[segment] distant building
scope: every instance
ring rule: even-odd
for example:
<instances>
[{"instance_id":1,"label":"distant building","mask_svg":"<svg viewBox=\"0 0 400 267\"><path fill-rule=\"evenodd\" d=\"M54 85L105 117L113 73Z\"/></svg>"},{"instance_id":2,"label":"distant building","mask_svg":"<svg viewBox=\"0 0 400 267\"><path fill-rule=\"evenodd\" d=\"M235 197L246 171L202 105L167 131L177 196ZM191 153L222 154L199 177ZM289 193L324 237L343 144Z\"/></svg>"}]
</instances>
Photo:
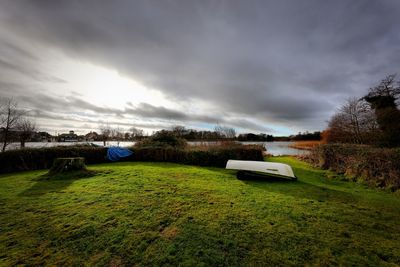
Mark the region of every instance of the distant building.
<instances>
[{"instance_id":1,"label":"distant building","mask_svg":"<svg viewBox=\"0 0 400 267\"><path fill-rule=\"evenodd\" d=\"M86 134L84 138L87 141L97 141L99 137L99 135L95 132L91 132L87 134Z\"/></svg>"},{"instance_id":2,"label":"distant building","mask_svg":"<svg viewBox=\"0 0 400 267\"><path fill-rule=\"evenodd\" d=\"M73 132L75 131L69 131L68 135L67 133L61 134L58 136L58 141L61 142L77 142L78 140L78 135Z\"/></svg>"}]
</instances>

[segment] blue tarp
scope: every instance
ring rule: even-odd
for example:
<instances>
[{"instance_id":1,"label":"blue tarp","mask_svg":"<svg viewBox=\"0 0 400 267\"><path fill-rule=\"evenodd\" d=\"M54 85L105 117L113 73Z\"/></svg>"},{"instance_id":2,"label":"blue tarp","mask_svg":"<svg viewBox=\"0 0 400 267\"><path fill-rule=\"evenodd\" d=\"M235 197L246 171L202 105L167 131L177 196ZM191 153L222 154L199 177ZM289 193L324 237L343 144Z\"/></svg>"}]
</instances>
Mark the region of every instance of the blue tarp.
<instances>
[{"instance_id":1,"label":"blue tarp","mask_svg":"<svg viewBox=\"0 0 400 267\"><path fill-rule=\"evenodd\" d=\"M107 151L107 159L109 159L111 161L117 161L124 157L125 157L129 156L133 154L133 152L127 149L119 147L109 147Z\"/></svg>"}]
</instances>

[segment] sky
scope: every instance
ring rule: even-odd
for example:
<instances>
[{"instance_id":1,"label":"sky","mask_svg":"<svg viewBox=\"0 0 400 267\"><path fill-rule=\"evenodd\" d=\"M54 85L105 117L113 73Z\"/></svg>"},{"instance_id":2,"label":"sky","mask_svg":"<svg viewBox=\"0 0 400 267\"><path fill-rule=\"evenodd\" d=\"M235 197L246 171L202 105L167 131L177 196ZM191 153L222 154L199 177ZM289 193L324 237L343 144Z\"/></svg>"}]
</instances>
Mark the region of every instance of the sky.
<instances>
[{"instance_id":1,"label":"sky","mask_svg":"<svg viewBox=\"0 0 400 267\"><path fill-rule=\"evenodd\" d=\"M0 98L14 98L20 108L27 110L39 129L55 134L73 130L80 134L99 130L100 125L108 125L124 131L132 127L143 129L146 133L179 125L200 130L212 130L216 124L235 128L238 133L250 132L283 135L295 134L300 131L317 131L326 128L328 120L349 97L361 97L387 75L400 72L400 0L294 0L258 1L212 0L208 1L182 0L105 1L75 0L46 1L0 0Z\"/></svg>"}]
</instances>

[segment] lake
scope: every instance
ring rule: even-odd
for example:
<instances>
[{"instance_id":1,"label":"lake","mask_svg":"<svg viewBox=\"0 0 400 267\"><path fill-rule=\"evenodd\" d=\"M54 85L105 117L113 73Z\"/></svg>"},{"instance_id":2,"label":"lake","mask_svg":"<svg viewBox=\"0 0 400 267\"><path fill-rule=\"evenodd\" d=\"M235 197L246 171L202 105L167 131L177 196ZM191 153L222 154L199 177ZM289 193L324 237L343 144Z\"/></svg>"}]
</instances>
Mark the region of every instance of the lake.
<instances>
[{"instance_id":1,"label":"lake","mask_svg":"<svg viewBox=\"0 0 400 267\"><path fill-rule=\"evenodd\" d=\"M297 155L306 153L308 151L291 148L289 146L293 142L239 142L245 144L260 144L266 147L268 153L275 156L282 155ZM94 141L92 142L28 142L24 145L29 148L55 147L56 146L66 146L88 144L93 144L103 146L103 141ZM137 142L131 141L108 141L106 146L117 146L126 147L134 145ZM18 149L20 145L19 143L12 143L7 146L7 150ZM216 142L193 141L195 142L188 142L189 145L207 144L211 144Z\"/></svg>"},{"instance_id":2,"label":"lake","mask_svg":"<svg viewBox=\"0 0 400 267\"><path fill-rule=\"evenodd\" d=\"M300 155L308 152L306 151L308 150L302 150L289 147L289 145L293 144L293 142L283 141L279 141L281 142L242 142L240 143L247 144L263 144L266 149L267 149L267 153L271 154L275 156L284 155Z\"/></svg>"}]
</instances>

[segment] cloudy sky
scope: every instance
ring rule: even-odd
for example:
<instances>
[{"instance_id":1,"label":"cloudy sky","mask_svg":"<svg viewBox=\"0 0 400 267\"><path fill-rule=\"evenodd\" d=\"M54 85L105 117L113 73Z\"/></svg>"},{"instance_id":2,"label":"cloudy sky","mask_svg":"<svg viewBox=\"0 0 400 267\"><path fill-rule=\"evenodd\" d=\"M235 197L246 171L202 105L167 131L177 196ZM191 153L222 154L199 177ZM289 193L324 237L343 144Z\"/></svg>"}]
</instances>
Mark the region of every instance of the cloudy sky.
<instances>
[{"instance_id":1,"label":"cloudy sky","mask_svg":"<svg viewBox=\"0 0 400 267\"><path fill-rule=\"evenodd\" d=\"M329 118L347 97L363 95L385 75L400 72L400 0L335 0L217 1L174 0L112 1L44 1L0 0L0 97L13 97L21 108L28 109L39 127L52 133L73 130L80 133L97 130L100 124L107 124L124 129L134 126L148 132L177 125L198 129L212 129L217 123L233 127L239 132L262 132L277 135L285 135L307 130L311 131L324 129Z\"/></svg>"}]
</instances>

